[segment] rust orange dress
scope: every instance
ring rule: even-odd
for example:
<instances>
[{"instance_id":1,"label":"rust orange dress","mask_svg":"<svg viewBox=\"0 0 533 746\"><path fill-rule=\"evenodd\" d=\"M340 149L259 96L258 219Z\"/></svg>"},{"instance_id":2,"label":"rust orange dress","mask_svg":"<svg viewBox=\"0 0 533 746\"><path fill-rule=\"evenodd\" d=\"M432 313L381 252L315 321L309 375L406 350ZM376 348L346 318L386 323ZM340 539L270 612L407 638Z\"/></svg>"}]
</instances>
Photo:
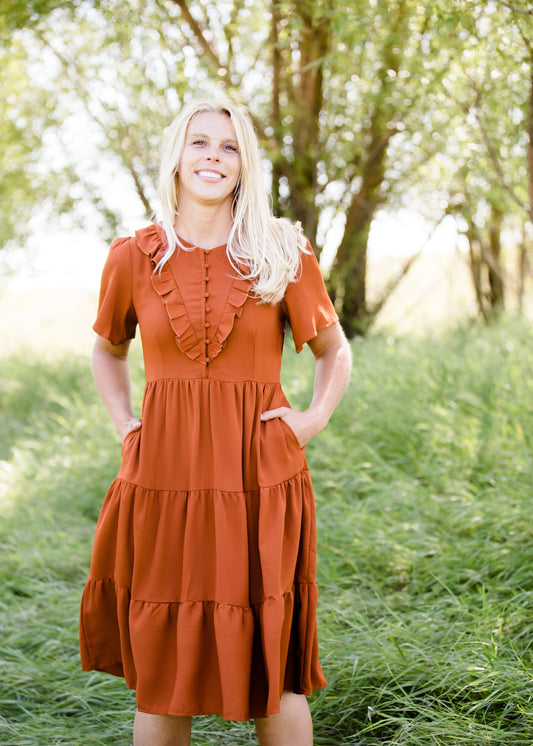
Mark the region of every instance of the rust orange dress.
<instances>
[{"instance_id":1,"label":"rust orange dress","mask_svg":"<svg viewBox=\"0 0 533 746\"><path fill-rule=\"evenodd\" d=\"M278 713L283 689L306 694L327 684L318 661L315 510L312 485L304 453L290 427L280 419L261 422L261 412L289 404L279 383L285 322L290 323L297 349L337 320L314 254L303 254L300 279L289 286L283 302L275 306L257 303L248 280L236 278L223 246L208 250L192 247L175 253L159 274L153 270L168 246L162 226L155 224L112 244L103 274L95 331L116 345L133 336L140 325L146 376L141 427L125 436L120 470L106 496L97 525L90 572L83 594L80 623L81 658L83 670L100 670L124 677L128 687L135 689L140 712L179 715L218 714L231 721Z\"/></svg>"}]
</instances>

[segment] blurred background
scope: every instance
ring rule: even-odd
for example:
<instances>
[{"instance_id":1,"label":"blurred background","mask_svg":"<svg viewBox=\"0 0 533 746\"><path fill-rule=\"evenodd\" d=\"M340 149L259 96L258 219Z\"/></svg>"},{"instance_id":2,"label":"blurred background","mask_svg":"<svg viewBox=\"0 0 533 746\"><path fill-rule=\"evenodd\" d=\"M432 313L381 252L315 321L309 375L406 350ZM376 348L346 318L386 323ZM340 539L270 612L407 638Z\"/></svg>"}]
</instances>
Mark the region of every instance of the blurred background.
<instances>
[{"instance_id":1,"label":"blurred background","mask_svg":"<svg viewBox=\"0 0 533 746\"><path fill-rule=\"evenodd\" d=\"M0 0L0 641L0 743L10 746L113 746L130 744L135 699L119 679L80 672L77 627L80 594L88 571L94 529L104 495L120 464L120 444L94 387L89 362L100 274L112 238L131 233L159 217L155 188L163 132L188 98L224 94L250 107L264 157L265 177L276 213L300 220L318 255L330 293L353 346L354 376L329 425L306 449L317 497L320 646L329 686L311 698L317 746L531 746L533 739L533 524L531 509L533 455L533 8L530 0L106 0ZM312 395L314 367L309 349L298 357L289 343L284 356L283 386L293 406L305 408ZM252 725L209 719L194 724L194 744L244 746L256 743ZM130 357L135 412L140 410L144 381L141 350L136 342Z\"/></svg>"},{"instance_id":2,"label":"blurred background","mask_svg":"<svg viewBox=\"0 0 533 746\"><path fill-rule=\"evenodd\" d=\"M163 131L189 97L225 94L250 108L265 157L265 173L276 213L300 220L317 253L344 327L350 337L376 329L426 332L478 318L488 321L505 310L525 315L531 312L531 256L533 241L533 15L528 0L473 2L466 0L439 1L321 0L290 1L128 0L93 1L11 0L0 8L1 66L0 205L0 324L4 354L24 345L49 349L51 345L88 349L99 278L109 242L117 235L128 235L159 216L155 185Z\"/></svg>"}]
</instances>

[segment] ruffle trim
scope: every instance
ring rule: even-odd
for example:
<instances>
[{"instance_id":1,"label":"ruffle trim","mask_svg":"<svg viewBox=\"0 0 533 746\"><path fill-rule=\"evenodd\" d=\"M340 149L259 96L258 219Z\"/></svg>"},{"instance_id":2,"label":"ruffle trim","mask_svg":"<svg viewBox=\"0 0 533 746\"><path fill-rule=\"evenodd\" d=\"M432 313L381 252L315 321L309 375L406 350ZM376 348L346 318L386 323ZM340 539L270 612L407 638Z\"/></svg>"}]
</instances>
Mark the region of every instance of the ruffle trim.
<instances>
[{"instance_id":1,"label":"ruffle trim","mask_svg":"<svg viewBox=\"0 0 533 746\"><path fill-rule=\"evenodd\" d=\"M242 313L244 304L248 297L252 281L240 278L234 278L233 282L227 297L223 313L219 324L215 334L210 343L210 357L214 357L219 354L225 345L226 341L234 326L235 319L240 317Z\"/></svg>"},{"instance_id":2,"label":"ruffle trim","mask_svg":"<svg viewBox=\"0 0 533 746\"><path fill-rule=\"evenodd\" d=\"M80 633L82 669L99 670L125 677L128 687L137 690L137 704L141 711L155 714L188 715L220 714L226 720L246 720L279 712L281 695L284 689L308 695L327 684L319 664L315 615L318 590L314 584L297 584L284 595L265 599L262 603L251 607L240 607L208 601L173 603L132 600L127 589L118 588L113 580L88 580L84 592Z\"/></svg>"},{"instance_id":3,"label":"ruffle trim","mask_svg":"<svg viewBox=\"0 0 533 746\"><path fill-rule=\"evenodd\" d=\"M222 351L231 332L236 318L240 317L252 284L251 280L235 277L232 282L216 332L209 342L209 353L206 352L206 341L203 328L200 333L192 323L184 300L170 266L167 262L158 272L152 275L152 285L163 301L179 349L191 359L201 363L206 364ZM156 223L148 227L136 232L137 243L142 252L148 256L154 269L162 258L167 248L166 236L161 226Z\"/></svg>"},{"instance_id":4,"label":"ruffle trim","mask_svg":"<svg viewBox=\"0 0 533 746\"><path fill-rule=\"evenodd\" d=\"M187 312L185 304L170 268L165 264L162 269L152 276L152 285L164 303L170 323L174 332L177 345L182 352L192 359L201 362L206 362L205 347L205 341L197 335Z\"/></svg>"}]
</instances>

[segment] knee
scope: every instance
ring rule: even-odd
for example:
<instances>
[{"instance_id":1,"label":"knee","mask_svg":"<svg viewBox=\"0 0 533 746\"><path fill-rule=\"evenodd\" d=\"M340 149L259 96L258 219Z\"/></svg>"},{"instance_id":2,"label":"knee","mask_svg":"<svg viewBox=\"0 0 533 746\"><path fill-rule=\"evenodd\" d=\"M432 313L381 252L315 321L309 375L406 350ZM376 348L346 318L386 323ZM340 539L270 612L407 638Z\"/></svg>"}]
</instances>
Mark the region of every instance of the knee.
<instances>
[{"instance_id":1,"label":"knee","mask_svg":"<svg viewBox=\"0 0 533 746\"><path fill-rule=\"evenodd\" d=\"M189 746L191 734L191 718L165 715L158 715L143 713L138 711L135 717L133 746Z\"/></svg>"}]
</instances>

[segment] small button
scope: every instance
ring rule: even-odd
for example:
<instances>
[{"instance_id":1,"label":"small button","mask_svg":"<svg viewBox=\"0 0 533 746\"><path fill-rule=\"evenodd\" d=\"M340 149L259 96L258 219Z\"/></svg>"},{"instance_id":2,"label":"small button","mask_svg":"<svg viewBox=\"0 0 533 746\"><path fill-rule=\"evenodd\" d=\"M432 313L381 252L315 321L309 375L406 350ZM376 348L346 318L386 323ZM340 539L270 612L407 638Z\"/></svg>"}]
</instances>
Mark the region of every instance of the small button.
<instances>
[{"instance_id":1,"label":"small button","mask_svg":"<svg viewBox=\"0 0 533 746\"><path fill-rule=\"evenodd\" d=\"M205 298L208 298L210 294L208 294L210 293L206 291L204 294Z\"/></svg>"},{"instance_id":2,"label":"small button","mask_svg":"<svg viewBox=\"0 0 533 746\"><path fill-rule=\"evenodd\" d=\"M205 328L209 328L210 327L210 323L208 322L205 323Z\"/></svg>"},{"instance_id":3,"label":"small button","mask_svg":"<svg viewBox=\"0 0 533 746\"><path fill-rule=\"evenodd\" d=\"M211 312L211 308L207 305L206 304L205 309L206 313L210 313Z\"/></svg>"}]
</instances>

